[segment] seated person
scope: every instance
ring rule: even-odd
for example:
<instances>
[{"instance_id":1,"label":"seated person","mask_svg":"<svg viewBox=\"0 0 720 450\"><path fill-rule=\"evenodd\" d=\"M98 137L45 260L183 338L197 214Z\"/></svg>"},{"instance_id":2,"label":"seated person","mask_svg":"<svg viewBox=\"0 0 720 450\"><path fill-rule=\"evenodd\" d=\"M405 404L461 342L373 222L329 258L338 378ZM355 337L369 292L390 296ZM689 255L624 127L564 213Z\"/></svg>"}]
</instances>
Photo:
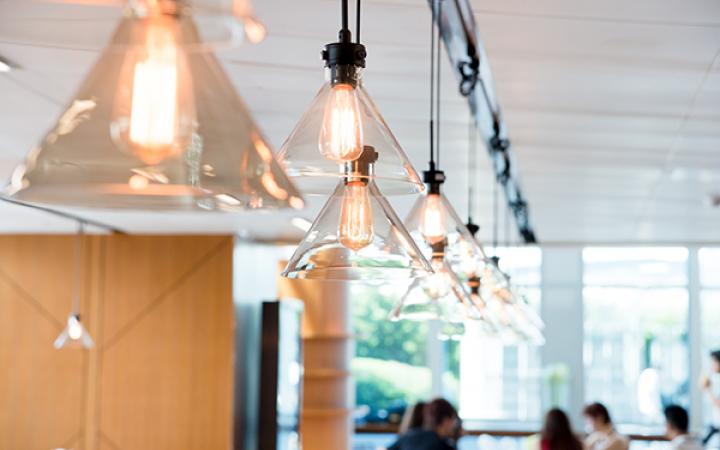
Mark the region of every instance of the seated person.
<instances>
[{"instance_id":1,"label":"seated person","mask_svg":"<svg viewBox=\"0 0 720 450\"><path fill-rule=\"evenodd\" d=\"M399 439L386 450L455 450L455 446L451 443L451 439L455 437L457 432L458 414L454 407L447 400L441 399L435 399L426 405L425 409L424 427L420 428L412 428L399 437Z\"/></svg>"},{"instance_id":2,"label":"seated person","mask_svg":"<svg viewBox=\"0 0 720 450\"><path fill-rule=\"evenodd\" d=\"M553 408L546 413L543 427L541 433L540 450L583 450L584 447L580 439L576 436L571 427L570 422L565 412L557 408Z\"/></svg>"},{"instance_id":3,"label":"seated person","mask_svg":"<svg viewBox=\"0 0 720 450\"><path fill-rule=\"evenodd\" d=\"M585 441L586 447L590 450L629 450L629 441L626 437L619 434L614 427L607 408L602 403L593 403L586 406L583 411L583 415L588 425L590 432Z\"/></svg>"},{"instance_id":4,"label":"seated person","mask_svg":"<svg viewBox=\"0 0 720 450\"><path fill-rule=\"evenodd\" d=\"M702 446L698 441L688 434L689 417L685 409L677 405L671 405L665 408L664 413L666 421L666 435L671 441L670 449L674 450L703 450Z\"/></svg>"},{"instance_id":5,"label":"seated person","mask_svg":"<svg viewBox=\"0 0 720 450\"><path fill-rule=\"evenodd\" d=\"M402 436L412 429L422 429L425 415L426 402L420 401L411 406L406 409L399 427L398 434Z\"/></svg>"}]
</instances>

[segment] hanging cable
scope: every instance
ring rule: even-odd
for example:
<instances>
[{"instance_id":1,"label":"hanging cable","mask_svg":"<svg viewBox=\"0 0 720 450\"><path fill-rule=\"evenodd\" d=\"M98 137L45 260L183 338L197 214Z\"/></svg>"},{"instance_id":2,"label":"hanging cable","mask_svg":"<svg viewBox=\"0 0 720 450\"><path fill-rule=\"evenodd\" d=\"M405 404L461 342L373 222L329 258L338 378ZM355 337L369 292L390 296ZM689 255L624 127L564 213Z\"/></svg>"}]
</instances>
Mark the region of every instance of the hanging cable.
<instances>
[{"instance_id":1,"label":"hanging cable","mask_svg":"<svg viewBox=\"0 0 720 450\"><path fill-rule=\"evenodd\" d=\"M497 255L498 237L498 184L497 180L493 180L493 255L495 256Z\"/></svg>"},{"instance_id":2,"label":"hanging cable","mask_svg":"<svg viewBox=\"0 0 720 450\"><path fill-rule=\"evenodd\" d=\"M348 26L348 0L341 0L341 34L343 31L347 31L349 30Z\"/></svg>"},{"instance_id":3,"label":"hanging cable","mask_svg":"<svg viewBox=\"0 0 720 450\"><path fill-rule=\"evenodd\" d=\"M78 229L75 237L74 274L72 300L72 313L79 314L80 300L80 284L83 246L85 223L81 221L78 224Z\"/></svg>"},{"instance_id":4,"label":"hanging cable","mask_svg":"<svg viewBox=\"0 0 720 450\"><path fill-rule=\"evenodd\" d=\"M505 242L504 246L507 248L509 247L510 239L510 213L511 209L509 204L506 203L505 210Z\"/></svg>"},{"instance_id":5,"label":"hanging cable","mask_svg":"<svg viewBox=\"0 0 720 450\"><path fill-rule=\"evenodd\" d=\"M441 116L440 112L441 90L441 71L442 27L442 0L437 0L437 26L438 38L436 42L437 47L436 50L436 94L435 98L436 102L436 130L435 134L436 142L435 146L437 166L440 167L440 140Z\"/></svg>"},{"instance_id":6,"label":"hanging cable","mask_svg":"<svg viewBox=\"0 0 720 450\"><path fill-rule=\"evenodd\" d=\"M472 113L470 113L468 121L468 174L467 172L468 179L468 204L467 208L468 214L468 223L472 223L472 209L474 202L475 179L474 176L476 172L476 139L475 130L472 118Z\"/></svg>"},{"instance_id":7,"label":"hanging cable","mask_svg":"<svg viewBox=\"0 0 720 450\"><path fill-rule=\"evenodd\" d=\"M356 43L360 45L360 35L361 13L361 0L357 0L356 5Z\"/></svg>"},{"instance_id":8,"label":"hanging cable","mask_svg":"<svg viewBox=\"0 0 720 450\"><path fill-rule=\"evenodd\" d=\"M434 90L435 84L434 80L435 66L435 21L437 0L434 0L431 10L431 23L430 62L430 117L429 122L430 152L430 158L429 162L431 171L435 169L434 146L434 97L435 95Z\"/></svg>"}]
</instances>

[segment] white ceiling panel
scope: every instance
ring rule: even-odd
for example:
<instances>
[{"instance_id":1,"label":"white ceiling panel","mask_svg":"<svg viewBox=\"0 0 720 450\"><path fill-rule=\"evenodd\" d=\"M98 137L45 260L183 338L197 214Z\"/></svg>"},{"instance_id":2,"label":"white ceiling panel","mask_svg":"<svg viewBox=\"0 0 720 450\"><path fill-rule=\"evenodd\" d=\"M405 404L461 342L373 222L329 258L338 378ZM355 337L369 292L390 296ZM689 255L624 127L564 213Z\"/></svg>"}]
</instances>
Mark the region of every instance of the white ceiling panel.
<instances>
[{"instance_id":1,"label":"white ceiling panel","mask_svg":"<svg viewBox=\"0 0 720 450\"><path fill-rule=\"evenodd\" d=\"M529 2L522 0L472 0L477 23L491 64L535 230L541 242L720 242L720 209L709 206L709 195L720 193L720 4L715 0L684 2L657 0L586 2L563 0ZM99 7L21 0L0 0L0 54L23 67L0 79L0 176L5 177L47 130L67 102L109 38L120 15L120 7ZM279 147L324 81L319 49L336 36L339 13L336 0L256 0L255 9L270 31L264 43L217 52L230 76L271 142ZM424 0L367 0L364 7L362 37L368 48L367 88L418 170L425 169L427 150L429 8ZM172 214L86 210L76 212L133 232L172 233L238 233L254 239L297 239L301 233L288 222L295 215L312 218L324 200L310 197L308 209L299 214ZM451 66L444 64L442 113L443 167L450 175L445 190L463 217L467 211L467 107L458 93ZM0 203L0 232L71 232L75 225L58 218ZM477 174L479 195L474 214L484 240L492 239L492 197L490 169L483 149ZM402 217L409 209L415 197L391 198Z\"/></svg>"}]
</instances>

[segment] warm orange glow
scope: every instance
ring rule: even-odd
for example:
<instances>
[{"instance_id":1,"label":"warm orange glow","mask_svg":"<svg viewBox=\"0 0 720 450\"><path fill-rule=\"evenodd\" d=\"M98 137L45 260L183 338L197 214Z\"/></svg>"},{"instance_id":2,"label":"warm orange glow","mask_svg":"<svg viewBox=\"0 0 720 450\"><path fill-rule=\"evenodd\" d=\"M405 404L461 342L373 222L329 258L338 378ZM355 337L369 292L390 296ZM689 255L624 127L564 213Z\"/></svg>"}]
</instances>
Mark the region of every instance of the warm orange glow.
<instances>
[{"instance_id":1,"label":"warm orange glow","mask_svg":"<svg viewBox=\"0 0 720 450\"><path fill-rule=\"evenodd\" d=\"M192 81L184 50L178 46L176 35L178 26L176 18L166 15L151 15L142 21L144 44L128 48L118 82L111 126L111 135L121 149L133 154L144 163L150 165L157 164L168 158L180 156L189 146L193 136L196 119L192 93Z\"/></svg>"},{"instance_id":2,"label":"warm orange glow","mask_svg":"<svg viewBox=\"0 0 720 450\"><path fill-rule=\"evenodd\" d=\"M168 153L175 142L178 132L178 102L177 95L178 81L177 50L171 30L160 27L151 27L148 31L146 47L148 57L136 63L133 75L131 108L129 130L129 140L147 152L158 153Z\"/></svg>"},{"instance_id":3,"label":"warm orange glow","mask_svg":"<svg viewBox=\"0 0 720 450\"><path fill-rule=\"evenodd\" d=\"M131 189L136 190L142 190L148 187L149 182L148 178L138 174L135 174L129 178L128 184Z\"/></svg>"},{"instance_id":4,"label":"warm orange glow","mask_svg":"<svg viewBox=\"0 0 720 450\"><path fill-rule=\"evenodd\" d=\"M372 210L369 199L367 186L361 181L352 181L347 184L341 208L341 214L338 232L340 243L346 247L356 251L365 247L371 243L373 238L373 229Z\"/></svg>"},{"instance_id":5,"label":"warm orange glow","mask_svg":"<svg viewBox=\"0 0 720 450\"><path fill-rule=\"evenodd\" d=\"M356 89L348 84L338 84L333 87L325 107L322 125L319 138L319 147L321 154L327 158L339 162L352 161L360 157L363 150L362 126Z\"/></svg>"},{"instance_id":6,"label":"warm orange glow","mask_svg":"<svg viewBox=\"0 0 720 450\"><path fill-rule=\"evenodd\" d=\"M425 200L421 214L420 231L428 243L432 244L440 242L445 238L446 232L445 220L443 212L442 200L438 194L428 194Z\"/></svg>"},{"instance_id":7,"label":"warm orange glow","mask_svg":"<svg viewBox=\"0 0 720 450\"><path fill-rule=\"evenodd\" d=\"M245 34L251 43L260 43L266 36L266 28L254 15L252 6L249 0L233 0L232 8L233 14L236 18L242 22Z\"/></svg>"},{"instance_id":8,"label":"warm orange glow","mask_svg":"<svg viewBox=\"0 0 720 450\"><path fill-rule=\"evenodd\" d=\"M450 281L442 258L433 258L431 261L431 265L433 269L434 273L423 279L422 284L423 289L429 297L436 300L446 296L450 291Z\"/></svg>"}]
</instances>

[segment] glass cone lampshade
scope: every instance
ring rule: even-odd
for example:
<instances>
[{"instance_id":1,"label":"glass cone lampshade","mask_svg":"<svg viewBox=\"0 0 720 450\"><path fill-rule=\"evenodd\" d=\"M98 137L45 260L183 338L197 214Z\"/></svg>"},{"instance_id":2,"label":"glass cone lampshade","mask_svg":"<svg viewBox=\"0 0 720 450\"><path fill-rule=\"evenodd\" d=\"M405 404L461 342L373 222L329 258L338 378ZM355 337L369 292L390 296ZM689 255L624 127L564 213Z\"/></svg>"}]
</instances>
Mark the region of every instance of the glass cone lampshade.
<instances>
[{"instance_id":1,"label":"glass cone lampshade","mask_svg":"<svg viewBox=\"0 0 720 450\"><path fill-rule=\"evenodd\" d=\"M69 206L169 210L233 210L278 208L301 208L303 204L300 194L287 177L214 54L202 46L191 16L158 14L122 18L110 43L52 129L14 172L7 193L19 200Z\"/></svg>"},{"instance_id":2,"label":"glass cone lampshade","mask_svg":"<svg viewBox=\"0 0 720 450\"><path fill-rule=\"evenodd\" d=\"M66 326L54 342L54 346L56 349L69 348L83 348L88 349L94 347L94 342L89 333L82 323L79 314L73 313L68 316L68 317Z\"/></svg>"},{"instance_id":3,"label":"glass cone lampshade","mask_svg":"<svg viewBox=\"0 0 720 450\"><path fill-rule=\"evenodd\" d=\"M424 187L420 178L363 86L361 68L352 68L351 73L351 82L332 84L330 68L326 70L327 80L315 97L310 106L282 146L278 157L287 171L303 192L309 194L324 194L330 191L344 174L342 167L343 163L357 158L364 145L372 145L378 153L379 157L371 176L385 195L418 193L423 191Z\"/></svg>"},{"instance_id":4,"label":"glass cone lampshade","mask_svg":"<svg viewBox=\"0 0 720 450\"><path fill-rule=\"evenodd\" d=\"M431 252L431 246L445 240L445 258L456 273L463 279L468 279L479 271L484 270L487 265L487 259L483 249L460 218L444 194L438 192L425 195L418 198L408 215L405 223L413 238L426 253Z\"/></svg>"},{"instance_id":5,"label":"glass cone lampshade","mask_svg":"<svg viewBox=\"0 0 720 450\"><path fill-rule=\"evenodd\" d=\"M335 189L292 256L282 276L290 278L352 280L373 280L423 277L432 272L432 268L403 225L373 179L340 179Z\"/></svg>"},{"instance_id":6,"label":"glass cone lampshade","mask_svg":"<svg viewBox=\"0 0 720 450\"><path fill-rule=\"evenodd\" d=\"M406 292L393 307L388 318L393 321L404 320L419 321L438 320L455 323L469 318L473 318L475 311L468 294L463 287L460 281L447 264L442 258L433 258L431 262L434 273L424 278L415 280L410 286Z\"/></svg>"}]
</instances>

